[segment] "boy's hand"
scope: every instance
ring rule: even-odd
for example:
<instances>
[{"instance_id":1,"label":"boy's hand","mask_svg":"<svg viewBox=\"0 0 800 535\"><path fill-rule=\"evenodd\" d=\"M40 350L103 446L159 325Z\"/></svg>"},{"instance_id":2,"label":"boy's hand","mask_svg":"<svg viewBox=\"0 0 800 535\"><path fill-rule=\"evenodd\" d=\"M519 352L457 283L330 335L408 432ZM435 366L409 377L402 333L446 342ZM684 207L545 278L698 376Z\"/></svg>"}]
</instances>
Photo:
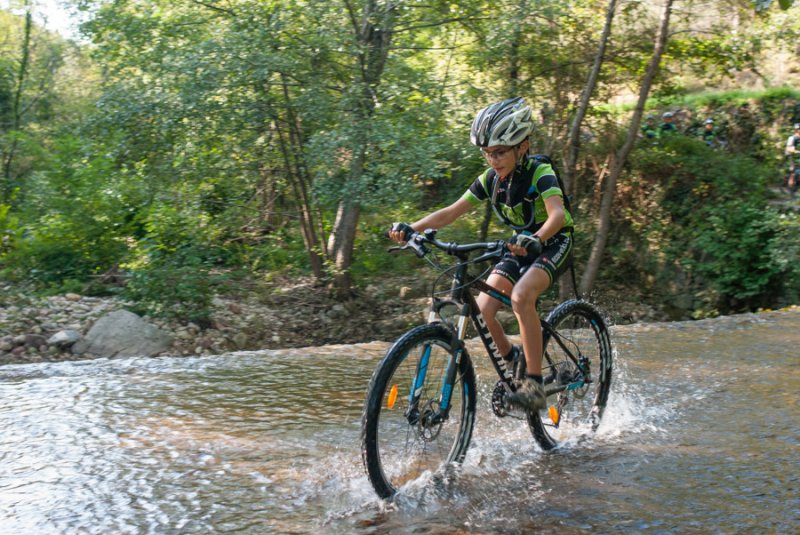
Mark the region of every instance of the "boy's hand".
<instances>
[{"instance_id":1,"label":"boy's hand","mask_svg":"<svg viewBox=\"0 0 800 535\"><path fill-rule=\"evenodd\" d=\"M415 231L411 226L405 223L395 222L388 233L388 237L394 241L400 243L404 243L408 241L408 240Z\"/></svg>"},{"instance_id":2,"label":"boy's hand","mask_svg":"<svg viewBox=\"0 0 800 535\"><path fill-rule=\"evenodd\" d=\"M541 254L543 246L541 239L537 236L522 234L515 234L507 244L508 248L514 255L522 257L527 257L532 259L537 257Z\"/></svg>"}]
</instances>

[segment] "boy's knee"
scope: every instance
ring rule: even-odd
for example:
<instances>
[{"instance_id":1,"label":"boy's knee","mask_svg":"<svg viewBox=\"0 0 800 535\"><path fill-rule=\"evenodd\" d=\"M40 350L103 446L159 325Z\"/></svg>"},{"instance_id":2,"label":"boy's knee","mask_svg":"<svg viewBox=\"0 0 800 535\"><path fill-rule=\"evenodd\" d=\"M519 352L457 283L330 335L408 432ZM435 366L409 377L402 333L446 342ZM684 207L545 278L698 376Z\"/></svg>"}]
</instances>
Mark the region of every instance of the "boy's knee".
<instances>
[{"instance_id":1,"label":"boy's knee","mask_svg":"<svg viewBox=\"0 0 800 535\"><path fill-rule=\"evenodd\" d=\"M533 288L526 290L515 288L511 296L512 309L516 312L523 310L531 304L535 304L540 292L538 292Z\"/></svg>"}]
</instances>

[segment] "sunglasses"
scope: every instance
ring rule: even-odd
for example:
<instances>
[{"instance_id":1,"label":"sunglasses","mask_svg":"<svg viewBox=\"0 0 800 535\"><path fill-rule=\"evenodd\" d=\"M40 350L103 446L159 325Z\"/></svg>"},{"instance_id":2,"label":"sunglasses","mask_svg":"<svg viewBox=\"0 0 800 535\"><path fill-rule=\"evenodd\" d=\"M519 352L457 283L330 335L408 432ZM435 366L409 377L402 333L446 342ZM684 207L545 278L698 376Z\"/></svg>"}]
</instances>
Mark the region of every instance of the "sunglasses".
<instances>
[{"instance_id":1,"label":"sunglasses","mask_svg":"<svg viewBox=\"0 0 800 535\"><path fill-rule=\"evenodd\" d=\"M508 153L514 149L514 147L506 147L504 148L500 148L493 151L488 151L482 148L480 150L481 154L488 160L499 160L506 156Z\"/></svg>"}]
</instances>

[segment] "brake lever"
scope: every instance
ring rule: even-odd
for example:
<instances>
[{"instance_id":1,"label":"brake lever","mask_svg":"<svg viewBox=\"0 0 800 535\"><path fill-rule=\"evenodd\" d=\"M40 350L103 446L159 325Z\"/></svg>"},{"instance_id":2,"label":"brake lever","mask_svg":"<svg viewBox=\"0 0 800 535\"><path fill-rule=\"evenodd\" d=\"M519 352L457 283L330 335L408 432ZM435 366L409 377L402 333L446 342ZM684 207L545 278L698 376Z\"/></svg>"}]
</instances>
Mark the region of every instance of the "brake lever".
<instances>
[{"instance_id":1,"label":"brake lever","mask_svg":"<svg viewBox=\"0 0 800 535\"><path fill-rule=\"evenodd\" d=\"M422 244L416 244L410 239L405 245L401 246L394 246L389 248L388 251L390 253L394 253L408 249L412 249L417 257L421 258L428 254L430 250Z\"/></svg>"},{"instance_id":2,"label":"brake lever","mask_svg":"<svg viewBox=\"0 0 800 535\"><path fill-rule=\"evenodd\" d=\"M504 253L508 251L506 242L501 240L497 240L493 248L482 255L479 256L474 259L473 262L477 263L501 257Z\"/></svg>"}]
</instances>

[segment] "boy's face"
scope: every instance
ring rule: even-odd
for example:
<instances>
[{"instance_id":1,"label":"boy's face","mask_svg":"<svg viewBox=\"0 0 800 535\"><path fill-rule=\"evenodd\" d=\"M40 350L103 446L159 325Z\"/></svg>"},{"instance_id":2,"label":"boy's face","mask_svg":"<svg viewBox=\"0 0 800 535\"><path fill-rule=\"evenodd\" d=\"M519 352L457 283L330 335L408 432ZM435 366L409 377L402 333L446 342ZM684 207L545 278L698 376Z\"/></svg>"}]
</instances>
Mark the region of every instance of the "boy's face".
<instances>
[{"instance_id":1,"label":"boy's face","mask_svg":"<svg viewBox=\"0 0 800 535\"><path fill-rule=\"evenodd\" d=\"M481 153L500 178L506 178L514 171L519 155L527 153L529 145L527 140L515 147L507 146L492 146L481 149Z\"/></svg>"}]
</instances>

